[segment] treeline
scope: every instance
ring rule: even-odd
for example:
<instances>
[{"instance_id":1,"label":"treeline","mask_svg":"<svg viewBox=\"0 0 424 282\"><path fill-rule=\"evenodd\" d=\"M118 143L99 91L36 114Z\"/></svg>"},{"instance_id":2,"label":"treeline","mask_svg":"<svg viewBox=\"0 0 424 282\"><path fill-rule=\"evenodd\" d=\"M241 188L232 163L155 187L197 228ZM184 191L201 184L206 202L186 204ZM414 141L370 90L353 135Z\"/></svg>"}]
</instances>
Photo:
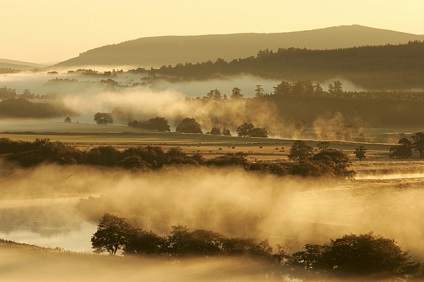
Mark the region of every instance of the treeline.
<instances>
[{"instance_id":1,"label":"treeline","mask_svg":"<svg viewBox=\"0 0 424 282\"><path fill-rule=\"evenodd\" d=\"M187 155L178 147L171 148L165 152L159 147L148 146L144 147L132 147L121 151L111 146L94 147L86 152L60 142L51 142L47 139L37 139L33 142L15 141L5 138L0 138L0 157L23 167L31 167L46 163L65 165L90 165L128 169L134 171L156 170L168 166L184 165L218 167L239 167L253 172L272 174L280 176L293 175L305 177L319 177L326 176L330 177L347 178L351 177L356 173L350 169L351 162L347 154L339 150L324 148L314 155L314 149L302 141L296 141L290 151L289 158L293 161L257 162L251 162L246 158L247 154L241 153L228 153L214 158L206 159L200 154Z\"/></svg>"},{"instance_id":2,"label":"treeline","mask_svg":"<svg viewBox=\"0 0 424 282\"><path fill-rule=\"evenodd\" d=\"M40 99L45 100L54 98L54 95L50 94L42 95L32 93L29 89L25 89L22 93L17 93L15 89L8 88L6 87L2 87L4 88L0 88L0 100L11 99L28 99L26 100L35 99Z\"/></svg>"},{"instance_id":3,"label":"treeline","mask_svg":"<svg viewBox=\"0 0 424 282\"><path fill-rule=\"evenodd\" d=\"M418 132L413 134L410 138L411 140L405 137L401 138L398 142L398 145L392 146L390 150L389 156L392 158L409 158L413 155L413 151L417 151L419 154L419 158L424 158L424 132Z\"/></svg>"},{"instance_id":4,"label":"treeline","mask_svg":"<svg viewBox=\"0 0 424 282\"><path fill-rule=\"evenodd\" d=\"M152 256L171 258L204 257L246 257L264 262L270 266L270 271L277 275L282 275L294 278L312 279L345 278L374 277L374 279L386 279L390 278L415 279L423 278L423 265L411 260L410 256L397 245L394 240L371 234L352 234L341 237L324 244L306 244L303 250L292 253L287 252L287 247L277 245L276 252L267 240L259 241L252 238L235 237L231 238L212 231L200 229L191 231L185 226L172 226L172 230L168 236L161 236L151 231L132 226L126 219L105 213L100 219L97 230L91 238L92 247L96 253L107 252L114 255L119 251L125 255Z\"/></svg>"},{"instance_id":5,"label":"treeline","mask_svg":"<svg viewBox=\"0 0 424 282\"><path fill-rule=\"evenodd\" d=\"M310 80L322 81L337 77L343 77L363 87L370 89L408 89L416 87L424 87L424 83L421 78L421 74L424 70L424 42L411 42L401 45L369 46L330 50L311 50L296 48L281 48L276 51L270 50L260 50L256 57L250 57L242 59L235 59L229 62L219 58L214 62L210 61L196 64L189 63L172 66L163 66L158 69L153 69L149 71L150 76L155 77L161 76L178 77L184 80L217 78L225 76L233 76L243 74L249 74L265 78L278 79L284 78L294 80Z\"/></svg>"},{"instance_id":6,"label":"treeline","mask_svg":"<svg viewBox=\"0 0 424 282\"><path fill-rule=\"evenodd\" d=\"M217 89L211 91L204 96L191 99L193 103L202 103L216 108L217 112L228 104L236 104L244 100L246 112L255 113L256 108L264 108L275 111L279 118L286 121L292 121L302 127L312 127L318 118L329 119L338 113L342 115L345 128L341 131L357 132L359 127L418 127L424 123L422 112L424 105L424 92L398 91L346 91L342 82L336 80L326 86L309 80L292 82L284 81L273 87L273 92L265 92L261 85L256 85L254 98L245 98L242 89L235 87L229 95L222 93Z\"/></svg>"},{"instance_id":7,"label":"treeline","mask_svg":"<svg viewBox=\"0 0 424 282\"><path fill-rule=\"evenodd\" d=\"M36 102L32 102L22 98L8 98L10 99L5 99L0 102L0 117L8 117L31 118L44 118L61 117L65 115L73 115L76 113L59 103Z\"/></svg>"}]
</instances>

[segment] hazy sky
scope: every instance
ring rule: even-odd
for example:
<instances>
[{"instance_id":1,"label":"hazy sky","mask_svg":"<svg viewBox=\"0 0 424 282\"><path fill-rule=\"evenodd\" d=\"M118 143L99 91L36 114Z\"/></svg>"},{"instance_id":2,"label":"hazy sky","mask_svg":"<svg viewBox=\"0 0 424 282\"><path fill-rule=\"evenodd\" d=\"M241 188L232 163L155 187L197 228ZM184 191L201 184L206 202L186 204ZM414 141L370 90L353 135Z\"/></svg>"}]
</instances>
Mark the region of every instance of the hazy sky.
<instances>
[{"instance_id":1,"label":"hazy sky","mask_svg":"<svg viewBox=\"0 0 424 282\"><path fill-rule=\"evenodd\" d=\"M78 56L80 52L105 45L148 36L213 34L251 32L281 32L305 30L332 26L357 24L418 34L424 34L424 23L423 18L424 0L0 0L0 25L1 29L0 58L4 58L41 63L55 62Z\"/></svg>"}]
</instances>

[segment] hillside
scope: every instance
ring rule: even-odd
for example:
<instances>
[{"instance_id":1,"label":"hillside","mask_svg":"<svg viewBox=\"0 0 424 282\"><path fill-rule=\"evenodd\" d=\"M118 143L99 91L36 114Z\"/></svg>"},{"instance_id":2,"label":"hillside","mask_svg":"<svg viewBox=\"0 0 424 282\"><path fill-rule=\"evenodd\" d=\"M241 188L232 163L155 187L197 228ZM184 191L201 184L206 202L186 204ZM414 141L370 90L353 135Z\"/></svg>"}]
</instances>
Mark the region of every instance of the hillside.
<instances>
[{"instance_id":1,"label":"hillside","mask_svg":"<svg viewBox=\"0 0 424 282\"><path fill-rule=\"evenodd\" d=\"M121 66L125 65L147 67L158 67L164 65L173 65L187 62L196 63L221 58L228 61L234 59L243 58L257 54L258 50L265 49L273 49L294 47L298 48L319 49L327 49L346 48L356 46L395 44L407 43L409 41L424 40L423 36L356 25L351 25L305 31L282 33L258 34L259 33L239 34L215 35L187 36L168 36L143 38L98 48L82 53L77 57L55 65L60 67L91 66Z\"/></svg>"},{"instance_id":2,"label":"hillside","mask_svg":"<svg viewBox=\"0 0 424 282\"><path fill-rule=\"evenodd\" d=\"M18 61L14 60L4 59L0 59L0 69L3 68L7 68L19 70L27 70L37 68L45 67L44 65L27 62Z\"/></svg>"},{"instance_id":3,"label":"hillside","mask_svg":"<svg viewBox=\"0 0 424 282\"><path fill-rule=\"evenodd\" d=\"M313 50L292 48L273 50L261 50L258 55L228 62L221 60L214 62L207 62L196 64L177 65L173 67L163 67L149 71L151 77L170 77L182 80L200 80L249 74L257 77L281 80L310 80L322 82L330 79L339 78L346 79L366 89L404 90L415 88L424 88L424 82L421 75L424 71L424 41L398 45L368 46L329 50Z\"/></svg>"}]
</instances>

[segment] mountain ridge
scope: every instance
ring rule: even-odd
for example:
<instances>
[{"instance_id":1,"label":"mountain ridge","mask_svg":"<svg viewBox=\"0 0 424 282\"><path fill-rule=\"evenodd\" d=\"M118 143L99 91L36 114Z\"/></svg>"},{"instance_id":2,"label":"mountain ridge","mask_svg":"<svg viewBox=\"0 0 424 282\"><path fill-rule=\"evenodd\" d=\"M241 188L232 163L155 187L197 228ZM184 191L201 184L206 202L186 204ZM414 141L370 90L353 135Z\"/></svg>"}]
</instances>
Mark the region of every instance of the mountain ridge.
<instances>
[{"instance_id":1,"label":"mountain ridge","mask_svg":"<svg viewBox=\"0 0 424 282\"><path fill-rule=\"evenodd\" d=\"M67 60L55 65L59 67L80 66L129 66L158 67L164 65L173 65L181 63L194 63L206 61L214 61L219 58L229 61L256 55L259 50L268 49L275 50L282 48L333 49L364 46L406 43L410 41L424 41L424 36L382 29L373 28L357 25L341 26L310 30L279 33L244 33L204 35L144 37L119 43L95 48L82 53L77 57Z\"/></svg>"}]
</instances>

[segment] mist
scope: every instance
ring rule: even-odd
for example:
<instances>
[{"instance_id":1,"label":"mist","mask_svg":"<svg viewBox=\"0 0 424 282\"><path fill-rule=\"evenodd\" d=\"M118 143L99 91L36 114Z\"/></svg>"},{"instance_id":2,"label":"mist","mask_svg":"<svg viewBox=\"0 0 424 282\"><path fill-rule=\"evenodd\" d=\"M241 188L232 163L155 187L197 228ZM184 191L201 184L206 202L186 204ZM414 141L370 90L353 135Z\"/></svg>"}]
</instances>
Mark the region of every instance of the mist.
<instances>
[{"instance_id":1,"label":"mist","mask_svg":"<svg viewBox=\"0 0 424 282\"><path fill-rule=\"evenodd\" d=\"M422 256L424 247L421 243L424 238L424 225L420 219L424 209L421 204L424 199L423 182L415 179L412 186L407 186L408 178L394 180L373 181L365 178L341 183L330 180L312 180L266 176L235 169L224 170L186 167L179 169L168 168L157 172L147 172L140 175L118 170L78 167L43 166L32 169L12 169L2 166L1 182L2 190L0 205L2 212L2 233L24 230L30 230L44 236L52 236L42 230L52 226L60 227L64 230L78 227L86 223L95 225L104 212L127 218L134 225L163 235L169 233L172 225L185 225L192 230L203 229L215 231L227 236L250 237L260 240L269 239L271 245L282 244L299 251L305 243L322 243L345 234L373 232L396 240L403 249L410 250L413 255ZM44 199L50 212L39 207ZM399 189L397 181L402 181L404 189ZM33 225L35 220L39 226L38 232ZM64 205L66 198L69 205ZM89 242L90 236L84 239Z\"/></svg>"}]
</instances>

